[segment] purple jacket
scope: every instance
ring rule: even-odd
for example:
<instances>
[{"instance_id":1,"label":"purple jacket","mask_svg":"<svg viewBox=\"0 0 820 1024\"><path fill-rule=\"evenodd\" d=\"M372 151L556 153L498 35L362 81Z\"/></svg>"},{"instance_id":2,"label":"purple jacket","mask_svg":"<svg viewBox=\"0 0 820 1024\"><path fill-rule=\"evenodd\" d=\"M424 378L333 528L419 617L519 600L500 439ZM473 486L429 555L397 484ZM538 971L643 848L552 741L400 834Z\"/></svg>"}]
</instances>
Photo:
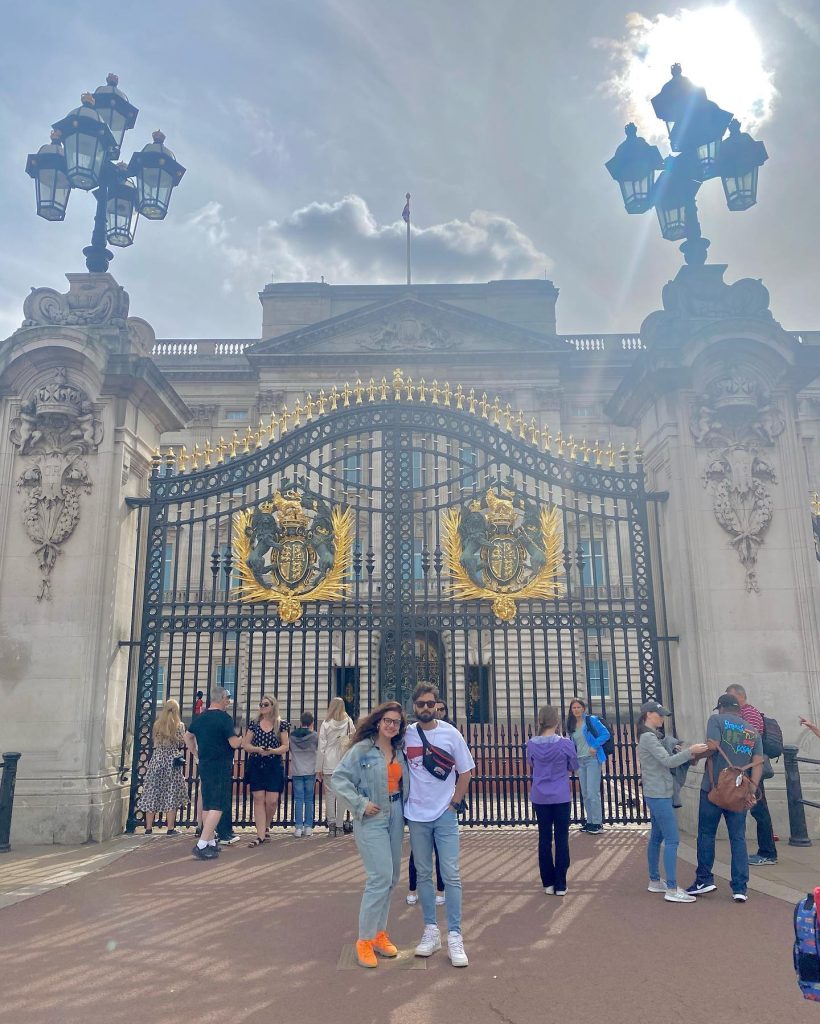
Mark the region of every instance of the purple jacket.
<instances>
[{"instance_id":1,"label":"purple jacket","mask_svg":"<svg viewBox=\"0 0 820 1024\"><path fill-rule=\"evenodd\" d=\"M558 735L533 737L529 739L527 745L527 758L532 768L532 779L530 799L535 804L550 804L565 803L571 800L569 773L578 769L577 751L572 741Z\"/></svg>"}]
</instances>

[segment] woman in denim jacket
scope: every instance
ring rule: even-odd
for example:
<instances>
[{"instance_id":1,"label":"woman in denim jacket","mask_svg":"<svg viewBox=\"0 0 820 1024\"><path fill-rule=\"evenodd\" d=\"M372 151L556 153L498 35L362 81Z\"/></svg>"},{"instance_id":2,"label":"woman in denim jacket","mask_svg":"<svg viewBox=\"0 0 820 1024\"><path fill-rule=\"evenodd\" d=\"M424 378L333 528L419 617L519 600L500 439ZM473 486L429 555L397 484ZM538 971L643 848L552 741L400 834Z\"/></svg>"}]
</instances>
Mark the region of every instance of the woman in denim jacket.
<instances>
[{"instance_id":1,"label":"woman in denim jacket","mask_svg":"<svg viewBox=\"0 0 820 1024\"><path fill-rule=\"evenodd\" d=\"M578 697L572 697L566 724L566 735L575 745L579 761L578 775L580 783L586 819L581 830L590 834L596 834L602 831L602 806L600 790L602 766L606 759L603 749L604 744L612 735L598 717L587 713L586 703Z\"/></svg>"},{"instance_id":2,"label":"woman in denim jacket","mask_svg":"<svg viewBox=\"0 0 820 1024\"><path fill-rule=\"evenodd\" d=\"M367 878L360 909L356 957L360 967L377 968L377 956L392 958L399 952L390 940L386 930L392 892L399 879L404 823L403 804L409 793L409 772L402 744L406 728L406 718L402 704L388 700L359 721L349 749L333 774L333 788L350 806L354 820L354 837L365 868Z\"/></svg>"}]
</instances>

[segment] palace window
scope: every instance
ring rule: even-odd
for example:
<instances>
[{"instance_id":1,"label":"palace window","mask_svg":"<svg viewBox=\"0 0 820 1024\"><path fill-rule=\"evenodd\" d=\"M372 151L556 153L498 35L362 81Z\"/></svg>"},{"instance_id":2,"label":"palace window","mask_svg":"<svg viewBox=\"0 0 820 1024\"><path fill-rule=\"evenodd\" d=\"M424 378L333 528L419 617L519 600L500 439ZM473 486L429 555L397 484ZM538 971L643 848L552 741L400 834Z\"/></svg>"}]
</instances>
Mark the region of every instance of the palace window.
<instances>
[{"instance_id":1,"label":"palace window","mask_svg":"<svg viewBox=\"0 0 820 1024\"><path fill-rule=\"evenodd\" d=\"M234 661L229 663L217 664L215 670L215 685L224 687L229 693L233 700L236 692L236 665Z\"/></svg>"},{"instance_id":2,"label":"palace window","mask_svg":"<svg viewBox=\"0 0 820 1024\"><path fill-rule=\"evenodd\" d=\"M477 452L469 447L463 447L461 451L461 459L465 466L463 470L462 486L465 488L473 488L476 483L476 475L474 470L477 465Z\"/></svg>"},{"instance_id":3,"label":"palace window","mask_svg":"<svg viewBox=\"0 0 820 1024\"><path fill-rule=\"evenodd\" d=\"M583 560L583 566L581 574L581 584L585 587L604 587L606 583L605 565L603 543L602 539L592 539L586 538L581 540L580 544Z\"/></svg>"},{"instance_id":4,"label":"palace window","mask_svg":"<svg viewBox=\"0 0 820 1024\"><path fill-rule=\"evenodd\" d=\"M587 660L587 676L589 688L589 694L590 698L607 698L610 696L609 673L609 665L606 661L594 660Z\"/></svg>"},{"instance_id":5,"label":"palace window","mask_svg":"<svg viewBox=\"0 0 820 1024\"><path fill-rule=\"evenodd\" d=\"M163 564L163 590L166 594L172 591L174 576L174 544L169 542L165 544Z\"/></svg>"},{"instance_id":6,"label":"palace window","mask_svg":"<svg viewBox=\"0 0 820 1024\"><path fill-rule=\"evenodd\" d=\"M344 481L347 486L355 486L360 482L361 464L361 453L353 453L344 457L343 468L343 477Z\"/></svg>"},{"instance_id":7,"label":"palace window","mask_svg":"<svg viewBox=\"0 0 820 1024\"><path fill-rule=\"evenodd\" d=\"M412 487L417 488L422 487L424 453L419 450L414 450L412 454Z\"/></svg>"},{"instance_id":8,"label":"palace window","mask_svg":"<svg viewBox=\"0 0 820 1024\"><path fill-rule=\"evenodd\" d=\"M225 408L223 418L225 421L238 422L243 422L247 420L248 416L248 409Z\"/></svg>"}]
</instances>

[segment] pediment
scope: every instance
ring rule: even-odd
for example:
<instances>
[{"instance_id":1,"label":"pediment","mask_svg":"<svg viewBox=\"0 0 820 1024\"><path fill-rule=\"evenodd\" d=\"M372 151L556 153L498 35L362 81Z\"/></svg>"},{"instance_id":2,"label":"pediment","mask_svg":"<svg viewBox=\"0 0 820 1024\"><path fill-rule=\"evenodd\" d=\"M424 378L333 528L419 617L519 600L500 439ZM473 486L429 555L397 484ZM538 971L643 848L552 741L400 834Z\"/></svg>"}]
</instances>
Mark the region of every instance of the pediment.
<instances>
[{"instance_id":1,"label":"pediment","mask_svg":"<svg viewBox=\"0 0 820 1024\"><path fill-rule=\"evenodd\" d=\"M406 299L364 307L260 342L244 351L250 359L295 355L400 354L469 355L473 353L543 353L547 351L565 352L567 347L559 339L465 310L446 303L421 301L415 298Z\"/></svg>"}]
</instances>

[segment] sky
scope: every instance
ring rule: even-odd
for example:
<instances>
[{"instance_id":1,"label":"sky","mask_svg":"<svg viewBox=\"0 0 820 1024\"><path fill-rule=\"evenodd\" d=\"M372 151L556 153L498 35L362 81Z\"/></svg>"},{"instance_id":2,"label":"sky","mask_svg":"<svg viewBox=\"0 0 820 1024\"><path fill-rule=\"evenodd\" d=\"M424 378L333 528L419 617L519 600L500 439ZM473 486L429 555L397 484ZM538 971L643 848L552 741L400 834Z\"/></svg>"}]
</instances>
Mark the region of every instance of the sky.
<instances>
[{"instance_id":1,"label":"sky","mask_svg":"<svg viewBox=\"0 0 820 1024\"><path fill-rule=\"evenodd\" d=\"M660 303L661 289L683 262L676 244L662 240L654 212L629 217L605 168L631 118L665 156L669 145L648 101L667 81L673 59L768 147L769 160L760 172L759 204L746 213L728 213L719 180L704 183L698 196L703 234L711 239L710 262L729 264L725 279L762 278L771 293L773 314L789 330L820 329L820 189L820 3L815 0L747 0L680 4L642 0L351 0L200 0L171 4L150 0L98 14L79 5L34 0L6 6L0 73L0 338L21 325L23 300L33 286L66 290L65 273L82 271L95 208L92 196L74 189L64 223L48 223L35 215L34 185L24 172L26 156L48 141L49 129L113 71L140 114L122 149L125 160L160 127L186 172L163 223L140 220L134 246L116 250L111 272L131 296L131 314L149 320L160 338L254 338L260 333L259 291L269 282L402 283L405 272L403 196L411 191L414 283L548 277L559 289L559 333L633 332Z\"/></svg>"}]
</instances>

